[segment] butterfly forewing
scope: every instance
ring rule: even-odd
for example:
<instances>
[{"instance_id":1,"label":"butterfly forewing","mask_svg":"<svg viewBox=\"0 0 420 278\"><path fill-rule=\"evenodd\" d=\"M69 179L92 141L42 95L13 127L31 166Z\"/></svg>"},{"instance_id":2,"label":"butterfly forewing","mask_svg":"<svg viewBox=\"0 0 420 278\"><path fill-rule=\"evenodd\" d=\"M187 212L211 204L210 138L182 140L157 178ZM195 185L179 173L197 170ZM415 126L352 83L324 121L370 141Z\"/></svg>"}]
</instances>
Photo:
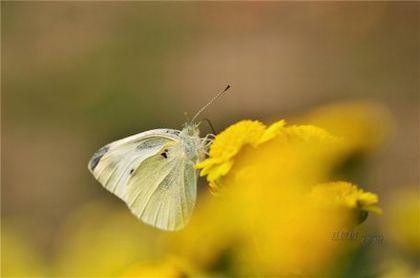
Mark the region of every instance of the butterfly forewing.
<instances>
[{"instance_id":1,"label":"butterfly forewing","mask_svg":"<svg viewBox=\"0 0 420 278\"><path fill-rule=\"evenodd\" d=\"M178 139L177 135L179 132L175 130L165 129L157 129L138 134L116 141L105 146L100 149L94 154L89 162L88 167L94 176L105 188L124 200L126 193L126 183L130 176L139 165L147 158L160 152L163 147L167 144L176 143Z\"/></svg>"},{"instance_id":2,"label":"butterfly forewing","mask_svg":"<svg viewBox=\"0 0 420 278\"><path fill-rule=\"evenodd\" d=\"M95 153L89 163L89 169L95 177L105 188L113 193L125 202L133 214L146 223L164 230L176 230L184 227L191 215L196 197L196 187L197 175L192 162L185 159L185 154L178 135L180 131L167 129L159 129L142 133L116 141L102 148Z\"/></svg>"}]
</instances>

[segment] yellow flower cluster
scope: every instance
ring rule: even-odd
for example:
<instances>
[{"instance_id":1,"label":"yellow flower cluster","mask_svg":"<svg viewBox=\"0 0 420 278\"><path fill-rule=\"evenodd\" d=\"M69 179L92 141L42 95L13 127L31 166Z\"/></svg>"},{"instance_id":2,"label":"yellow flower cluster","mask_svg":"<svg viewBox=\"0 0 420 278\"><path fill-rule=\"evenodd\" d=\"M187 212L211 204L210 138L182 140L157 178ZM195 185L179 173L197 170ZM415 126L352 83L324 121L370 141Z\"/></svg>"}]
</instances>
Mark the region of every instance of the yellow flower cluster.
<instances>
[{"instance_id":1,"label":"yellow flower cluster","mask_svg":"<svg viewBox=\"0 0 420 278\"><path fill-rule=\"evenodd\" d=\"M216 137L210 149L209 158L196 166L206 176L211 188L219 192L218 196L200 200L202 204L193 218L191 223L182 233L170 238L174 253L181 257L185 257L200 269L210 272L219 262L220 258L226 256L235 261L234 273L242 275L309 275L320 274L331 260L345 249L346 243L339 246L328 237L333 231L349 229L355 225L354 215L363 212L381 212L377 206L378 198L375 194L361 190L355 185L345 182L331 182L332 170L348 156L348 148L345 141L316 126L304 125L287 126L283 120L266 127L262 122L246 120L230 126Z\"/></svg>"},{"instance_id":2,"label":"yellow flower cluster","mask_svg":"<svg viewBox=\"0 0 420 278\"><path fill-rule=\"evenodd\" d=\"M340 140L322 129L314 126L296 126L286 127L284 120L279 121L267 127L259 121L244 120L231 126L217 136L210 148L209 158L205 160L196 166L197 169L201 169L200 176L206 175L210 186L214 189L218 188L222 178L229 173L235 162L235 158L241 150L246 147L250 147L256 150L259 148L264 148L263 144L271 140L274 140L283 145L293 141L299 141L315 145L320 142L333 144L332 148L337 147L338 152L341 146ZM320 184L312 188L312 195L319 199L323 198L323 203L327 204L335 203L346 206L350 208L357 208L374 212L380 212L380 209L374 206L378 202L378 198L375 194L358 189L357 186L343 182L335 182L337 183ZM277 172L276 165L262 165L268 167ZM280 151L274 154L281 156L285 154ZM255 161L254 164L260 163L260 161Z\"/></svg>"}]
</instances>

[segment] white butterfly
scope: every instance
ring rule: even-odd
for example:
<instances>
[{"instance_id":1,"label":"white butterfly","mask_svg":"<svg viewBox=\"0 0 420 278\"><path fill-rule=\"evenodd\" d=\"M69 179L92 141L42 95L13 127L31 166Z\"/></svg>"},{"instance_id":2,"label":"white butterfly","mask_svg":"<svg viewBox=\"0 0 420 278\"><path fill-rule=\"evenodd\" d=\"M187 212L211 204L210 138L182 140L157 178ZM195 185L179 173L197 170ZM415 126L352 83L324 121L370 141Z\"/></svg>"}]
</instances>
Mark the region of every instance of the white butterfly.
<instances>
[{"instance_id":1,"label":"white butterfly","mask_svg":"<svg viewBox=\"0 0 420 278\"><path fill-rule=\"evenodd\" d=\"M92 157L88 164L89 170L104 187L124 201L134 215L145 223L163 230L172 231L182 229L189 221L196 201L197 183L197 171L194 166L205 158L209 146L211 142L210 135L203 138L199 137L198 124L193 122L199 114L203 111L219 96L231 87L227 86L225 90L216 95L213 99L197 112L191 121L187 123L181 131L172 129L156 129L144 132L113 142L99 149Z\"/></svg>"}]
</instances>

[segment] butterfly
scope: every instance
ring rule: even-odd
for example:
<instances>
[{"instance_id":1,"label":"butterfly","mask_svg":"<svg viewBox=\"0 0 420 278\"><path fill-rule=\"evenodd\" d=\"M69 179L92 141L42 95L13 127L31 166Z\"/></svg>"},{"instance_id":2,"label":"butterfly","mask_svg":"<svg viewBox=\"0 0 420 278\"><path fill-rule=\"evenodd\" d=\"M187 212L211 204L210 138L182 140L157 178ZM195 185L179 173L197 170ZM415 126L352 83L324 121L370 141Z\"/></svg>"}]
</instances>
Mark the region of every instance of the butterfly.
<instances>
[{"instance_id":1,"label":"butterfly","mask_svg":"<svg viewBox=\"0 0 420 278\"><path fill-rule=\"evenodd\" d=\"M183 229L190 219L196 202L198 173L194 166L205 159L213 134L209 134L203 138L199 136L199 123L195 123L195 119L200 114L222 94L230 88L229 84L223 91L219 93L197 112L193 118L185 124L183 130L167 129L153 129L115 141L101 148L93 155L88 164L88 168L93 175L102 185L106 189L121 199L135 216L147 224L162 230L173 231Z\"/></svg>"}]
</instances>

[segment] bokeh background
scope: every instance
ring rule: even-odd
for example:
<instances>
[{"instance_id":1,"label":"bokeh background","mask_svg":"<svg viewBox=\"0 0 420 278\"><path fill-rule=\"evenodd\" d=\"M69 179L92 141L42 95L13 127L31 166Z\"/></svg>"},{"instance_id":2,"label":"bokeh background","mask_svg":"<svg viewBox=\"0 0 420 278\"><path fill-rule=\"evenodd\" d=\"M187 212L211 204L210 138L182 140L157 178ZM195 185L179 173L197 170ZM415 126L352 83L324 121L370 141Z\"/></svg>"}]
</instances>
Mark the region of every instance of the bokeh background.
<instances>
[{"instance_id":1,"label":"bokeh background","mask_svg":"<svg viewBox=\"0 0 420 278\"><path fill-rule=\"evenodd\" d=\"M1 168L2 270L4 275L56 275L109 274L144 257L154 257L158 244L155 235L161 232L145 226L130 215L124 204L101 187L87 171L87 163L91 155L101 146L114 140L149 129L161 127L181 128L185 120L184 112L192 114L229 83L232 87L230 91L205 112L218 131L241 119L257 119L268 122L280 119L293 120L319 107L341 103L363 102L378 106L387 116L383 123L389 130L385 143L367 162L368 172L358 183L380 195L382 208L393 207L401 192L419 198L419 3L351 3L281 2L251 3L227 2L209 3L187 2L1 2L2 151ZM387 217L385 213L369 222L388 239L387 231L381 228ZM373 252L381 254L385 244ZM141 253L135 246L144 246Z\"/></svg>"}]
</instances>

